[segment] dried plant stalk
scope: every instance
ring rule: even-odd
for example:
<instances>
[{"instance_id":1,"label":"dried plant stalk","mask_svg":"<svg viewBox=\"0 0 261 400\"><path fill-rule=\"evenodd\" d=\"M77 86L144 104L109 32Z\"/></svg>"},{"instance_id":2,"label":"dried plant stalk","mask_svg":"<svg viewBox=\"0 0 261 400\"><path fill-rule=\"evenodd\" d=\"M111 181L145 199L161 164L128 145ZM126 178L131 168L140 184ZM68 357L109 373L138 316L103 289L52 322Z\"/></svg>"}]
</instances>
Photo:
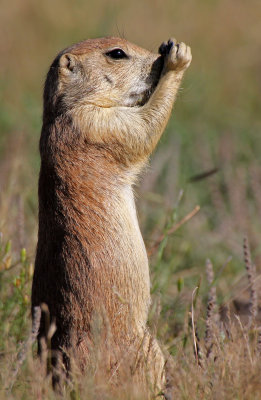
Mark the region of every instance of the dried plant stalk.
<instances>
[{"instance_id":1,"label":"dried plant stalk","mask_svg":"<svg viewBox=\"0 0 261 400\"><path fill-rule=\"evenodd\" d=\"M249 169L250 175L250 179L251 189L253 193L257 210L260 219L261 215L261 177L260 168L258 164L252 164Z\"/></svg>"},{"instance_id":2,"label":"dried plant stalk","mask_svg":"<svg viewBox=\"0 0 261 400\"><path fill-rule=\"evenodd\" d=\"M197 364L199 365L198 350L198 346L196 334L196 331L194 319L194 298L195 294L198 289L198 287L197 287L193 290L192 295L192 299L191 312L191 316L192 330L193 336L194 352Z\"/></svg>"},{"instance_id":3,"label":"dried plant stalk","mask_svg":"<svg viewBox=\"0 0 261 400\"><path fill-rule=\"evenodd\" d=\"M257 354L260 358L261 354L261 328L259 327L257 331Z\"/></svg>"},{"instance_id":4,"label":"dried plant stalk","mask_svg":"<svg viewBox=\"0 0 261 400\"><path fill-rule=\"evenodd\" d=\"M231 319L230 308L228 304L224 303L220 306L219 310L219 314L221 322L220 325L220 332L225 331L226 334L229 339L233 341L232 323Z\"/></svg>"},{"instance_id":5,"label":"dried plant stalk","mask_svg":"<svg viewBox=\"0 0 261 400\"><path fill-rule=\"evenodd\" d=\"M239 324L245 343L247 352L251 365L253 365L253 362L251 352L249 340L249 338L247 334L244 329L239 316L237 315L235 315L235 317Z\"/></svg>"},{"instance_id":6,"label":"dried plant stalk","mask_svg":"<svg viewBox=\"0 0 261 400\"><path fill-rule=\"evenodd\" d=\"M201 349L200 340L200 339L196 323L195 324L195 335L196 343L197 353L196 352L195 356L197 355L197 361L199 366L202 367L203 367L204 358L204 354Z\"/></svg>"},{"instance_id":7,"label":"dried plant stalk","mask_svg":"<svg viewBox=\"0 0 261 400\"><path fill-rule=\"evenodd\" d=\"M248 327L250 327L255 320L257 315L257 304L258 302L256 286L255 282L256 280L256 268L254 264L252 263L250 251L249 247L248 238L246 237L245 236L243 244L244 256L244 260L248 278L250 291L250 306L249 308L250 314Z\"/></svg>"},{"instance_id":8,"label":"dried plant stalk","mask_svg":"<svg viewBox=\"0 0 261 400\"><path fill-rule=\"evenodd\" d=\"M40 325L41 315L41 309L38 305L38 307L34 307L33 320L32 326L31 339L31 343L32 345L35 341L37 337Z\"/></svg>"},{"instance_id":9,"label":"dried plant stalk","mask_svg":"<svg viewBox=\"0 0 261 400\"><path fill-rule=\"evenodd\" d=\"M207 359L210 355L212 351L214 343L213 341L214 337L215 318L216 298L216 288L213 284L214 278L213 266L209 258L206 262L206 273L209 286L210 286L208 296L207 309L206 322L205 341L207 353L206 355Z\"/></svg>"},{"instance_id":10,"label":"dried plant stalk","mask_svg":"<svg viewBox=\"0 0 261 400\"><path fill-rule=\"evenodd\" d=\"M15 369L13 370L11 382L9 387L9 391L11 391L14 384L19 371L26 358L27 353L30 345L32 345L35 341L37 337L40 325L41 314L41 310L39 306L34 308L32 330L30 335L27 340L23 343L22 347L19 353L18 353L16 365Z\"/></svg>"},{"instance_id":11,"label":"dried plant stalk","mask_svg":"<svg viewBox=\"0 0 261 400\"><path fill-rule=\"evenodd\" d=\"M168 230L167 233L161 235L148 252L149 256L153 255L165 237L170 235L177 231L180 227L186 223L197 214L200 210L200 206L198 205L196 205L194 209L184 217L177 223Z\"/></svg>"}]
</instances>

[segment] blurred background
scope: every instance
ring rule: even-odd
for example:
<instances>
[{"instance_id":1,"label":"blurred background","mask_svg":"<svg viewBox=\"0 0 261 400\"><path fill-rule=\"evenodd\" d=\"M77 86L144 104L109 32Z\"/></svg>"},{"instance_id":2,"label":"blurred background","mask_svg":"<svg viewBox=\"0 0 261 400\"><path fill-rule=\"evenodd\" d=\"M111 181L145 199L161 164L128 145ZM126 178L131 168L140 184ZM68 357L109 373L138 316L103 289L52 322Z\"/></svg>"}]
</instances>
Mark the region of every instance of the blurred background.
<instances>
[{"instance_id":1,"label":"blurred background","mask_svg":"<svg viewBox=\"0 0 261 400\"><path fill-rule=\"evenodd\" d=\"M187 300L196 284L204 287L205 260L210 258L218 275L220 303L230 300L244 288L242 246L244 234L248 236L258 270L261 260L261 122L260 117L261 67L261 3L257 0L188 0L184 1L172 0L87 0L47 0L40 2L33 0L2 0L0 15L0 45L1 51L0 80L0 228L3 246L11 239L13 261L1 269L11 269L7 281L12 281L19 272L14 261L22 248L26 248L28 259L33 262L37 236L37 182L40 163L38 149L41 126L43 84L50 64L57 53L64 47L87 38L107 36L121 36L149 50L156 51L163 40L173 37L192 46L193 60L182 84L171 119L137 191L138 212L142 230L151 259L152 291L154 298L162 297L163 316L174 309L182 310L187 307ZM197 204L201 210L171 236L166 232L194 209ZM155 243L163 234L164 240L155 248ZM30 283L26 294L30 297ZM178 326L176 318L173 330Z\"/></svg>"}]
</instances>

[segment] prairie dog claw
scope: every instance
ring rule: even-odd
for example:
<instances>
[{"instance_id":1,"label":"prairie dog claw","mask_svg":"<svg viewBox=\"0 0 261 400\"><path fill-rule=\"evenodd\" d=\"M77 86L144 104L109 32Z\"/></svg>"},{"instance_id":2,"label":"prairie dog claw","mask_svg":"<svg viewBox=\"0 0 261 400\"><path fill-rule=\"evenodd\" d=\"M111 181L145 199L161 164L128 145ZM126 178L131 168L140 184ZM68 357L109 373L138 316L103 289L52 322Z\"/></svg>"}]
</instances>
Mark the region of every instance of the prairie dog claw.
<instances>
[{"instance_id":1,"label":"prairie dog claw","mask_svg":"<svg viewBox=\"0 0 261 400\"><path fill-rule=\"evenodd\" d=\"M192 59L191 49L184 42L179 43L174 39L169 39L168 42L163 42L159 48L159 53L164 57L165 69L167 71L174 70L179 71L186 70L190 64Z\"/></svg>"}]
</instances>

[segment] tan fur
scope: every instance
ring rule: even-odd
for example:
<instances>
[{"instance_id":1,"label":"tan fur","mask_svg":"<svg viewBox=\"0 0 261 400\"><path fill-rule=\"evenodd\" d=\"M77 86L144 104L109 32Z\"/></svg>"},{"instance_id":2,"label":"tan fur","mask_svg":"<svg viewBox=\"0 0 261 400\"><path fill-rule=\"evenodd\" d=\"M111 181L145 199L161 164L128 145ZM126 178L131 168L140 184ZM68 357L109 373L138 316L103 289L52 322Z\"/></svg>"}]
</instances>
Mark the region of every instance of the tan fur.
<instances>
[{"instance_id":1,"label":"tan fur","mask_svg":"<svg viewBox=\"0 0 261 400\"><path fill-rule=\"evenodd\" d=\"M40 146L42 162L39 183L39 235L32 295L32 307L44 302L49 306L51 316L56 318L57 331L52 341L53 349L73 350L84 366L89 355L92 338L91 329L94 320L99 315L106 319L109 328L112 345L119 349L115 361L116 365L123 356L122 349L131 346L138 351L141 347L150 369L150 379L156 391L164 386L164 358L155 339L149 339L146 325L150 301L150 281L147 255L138 224L132 188L137 176L155 147L168 121L174 100L184 72L191 62L191 50L183 43L174 46L164 44L160 55L151 53L120 38L104 38L85 41L68 48L58 55L51 67L46 81L43 126ZM129 58L113 59L106 53L116 48L121 48ZM44 324L42 320L40 336L44 336Z\"/></svg>"}]
</instances>

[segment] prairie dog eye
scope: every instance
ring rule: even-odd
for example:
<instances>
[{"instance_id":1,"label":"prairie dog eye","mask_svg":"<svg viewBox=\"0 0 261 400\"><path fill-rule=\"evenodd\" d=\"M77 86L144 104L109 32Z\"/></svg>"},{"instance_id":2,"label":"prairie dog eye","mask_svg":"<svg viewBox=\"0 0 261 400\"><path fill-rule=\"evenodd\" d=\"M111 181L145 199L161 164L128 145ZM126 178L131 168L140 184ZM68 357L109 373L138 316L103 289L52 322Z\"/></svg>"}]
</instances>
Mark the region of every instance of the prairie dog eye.
<instances>
[{"instance_id":1,"label":"prairie dog eye","mask_svg":"<svg viewBox=\"0 0 261 400\"><path fill-rule=\"evenodd\" d=\"M106 53L105 52L106 56L107 56L113 59L117 59L130 58L127 55L122 49L118 48L116 49L111 50Z\"/></svg>"}]
</instances>

